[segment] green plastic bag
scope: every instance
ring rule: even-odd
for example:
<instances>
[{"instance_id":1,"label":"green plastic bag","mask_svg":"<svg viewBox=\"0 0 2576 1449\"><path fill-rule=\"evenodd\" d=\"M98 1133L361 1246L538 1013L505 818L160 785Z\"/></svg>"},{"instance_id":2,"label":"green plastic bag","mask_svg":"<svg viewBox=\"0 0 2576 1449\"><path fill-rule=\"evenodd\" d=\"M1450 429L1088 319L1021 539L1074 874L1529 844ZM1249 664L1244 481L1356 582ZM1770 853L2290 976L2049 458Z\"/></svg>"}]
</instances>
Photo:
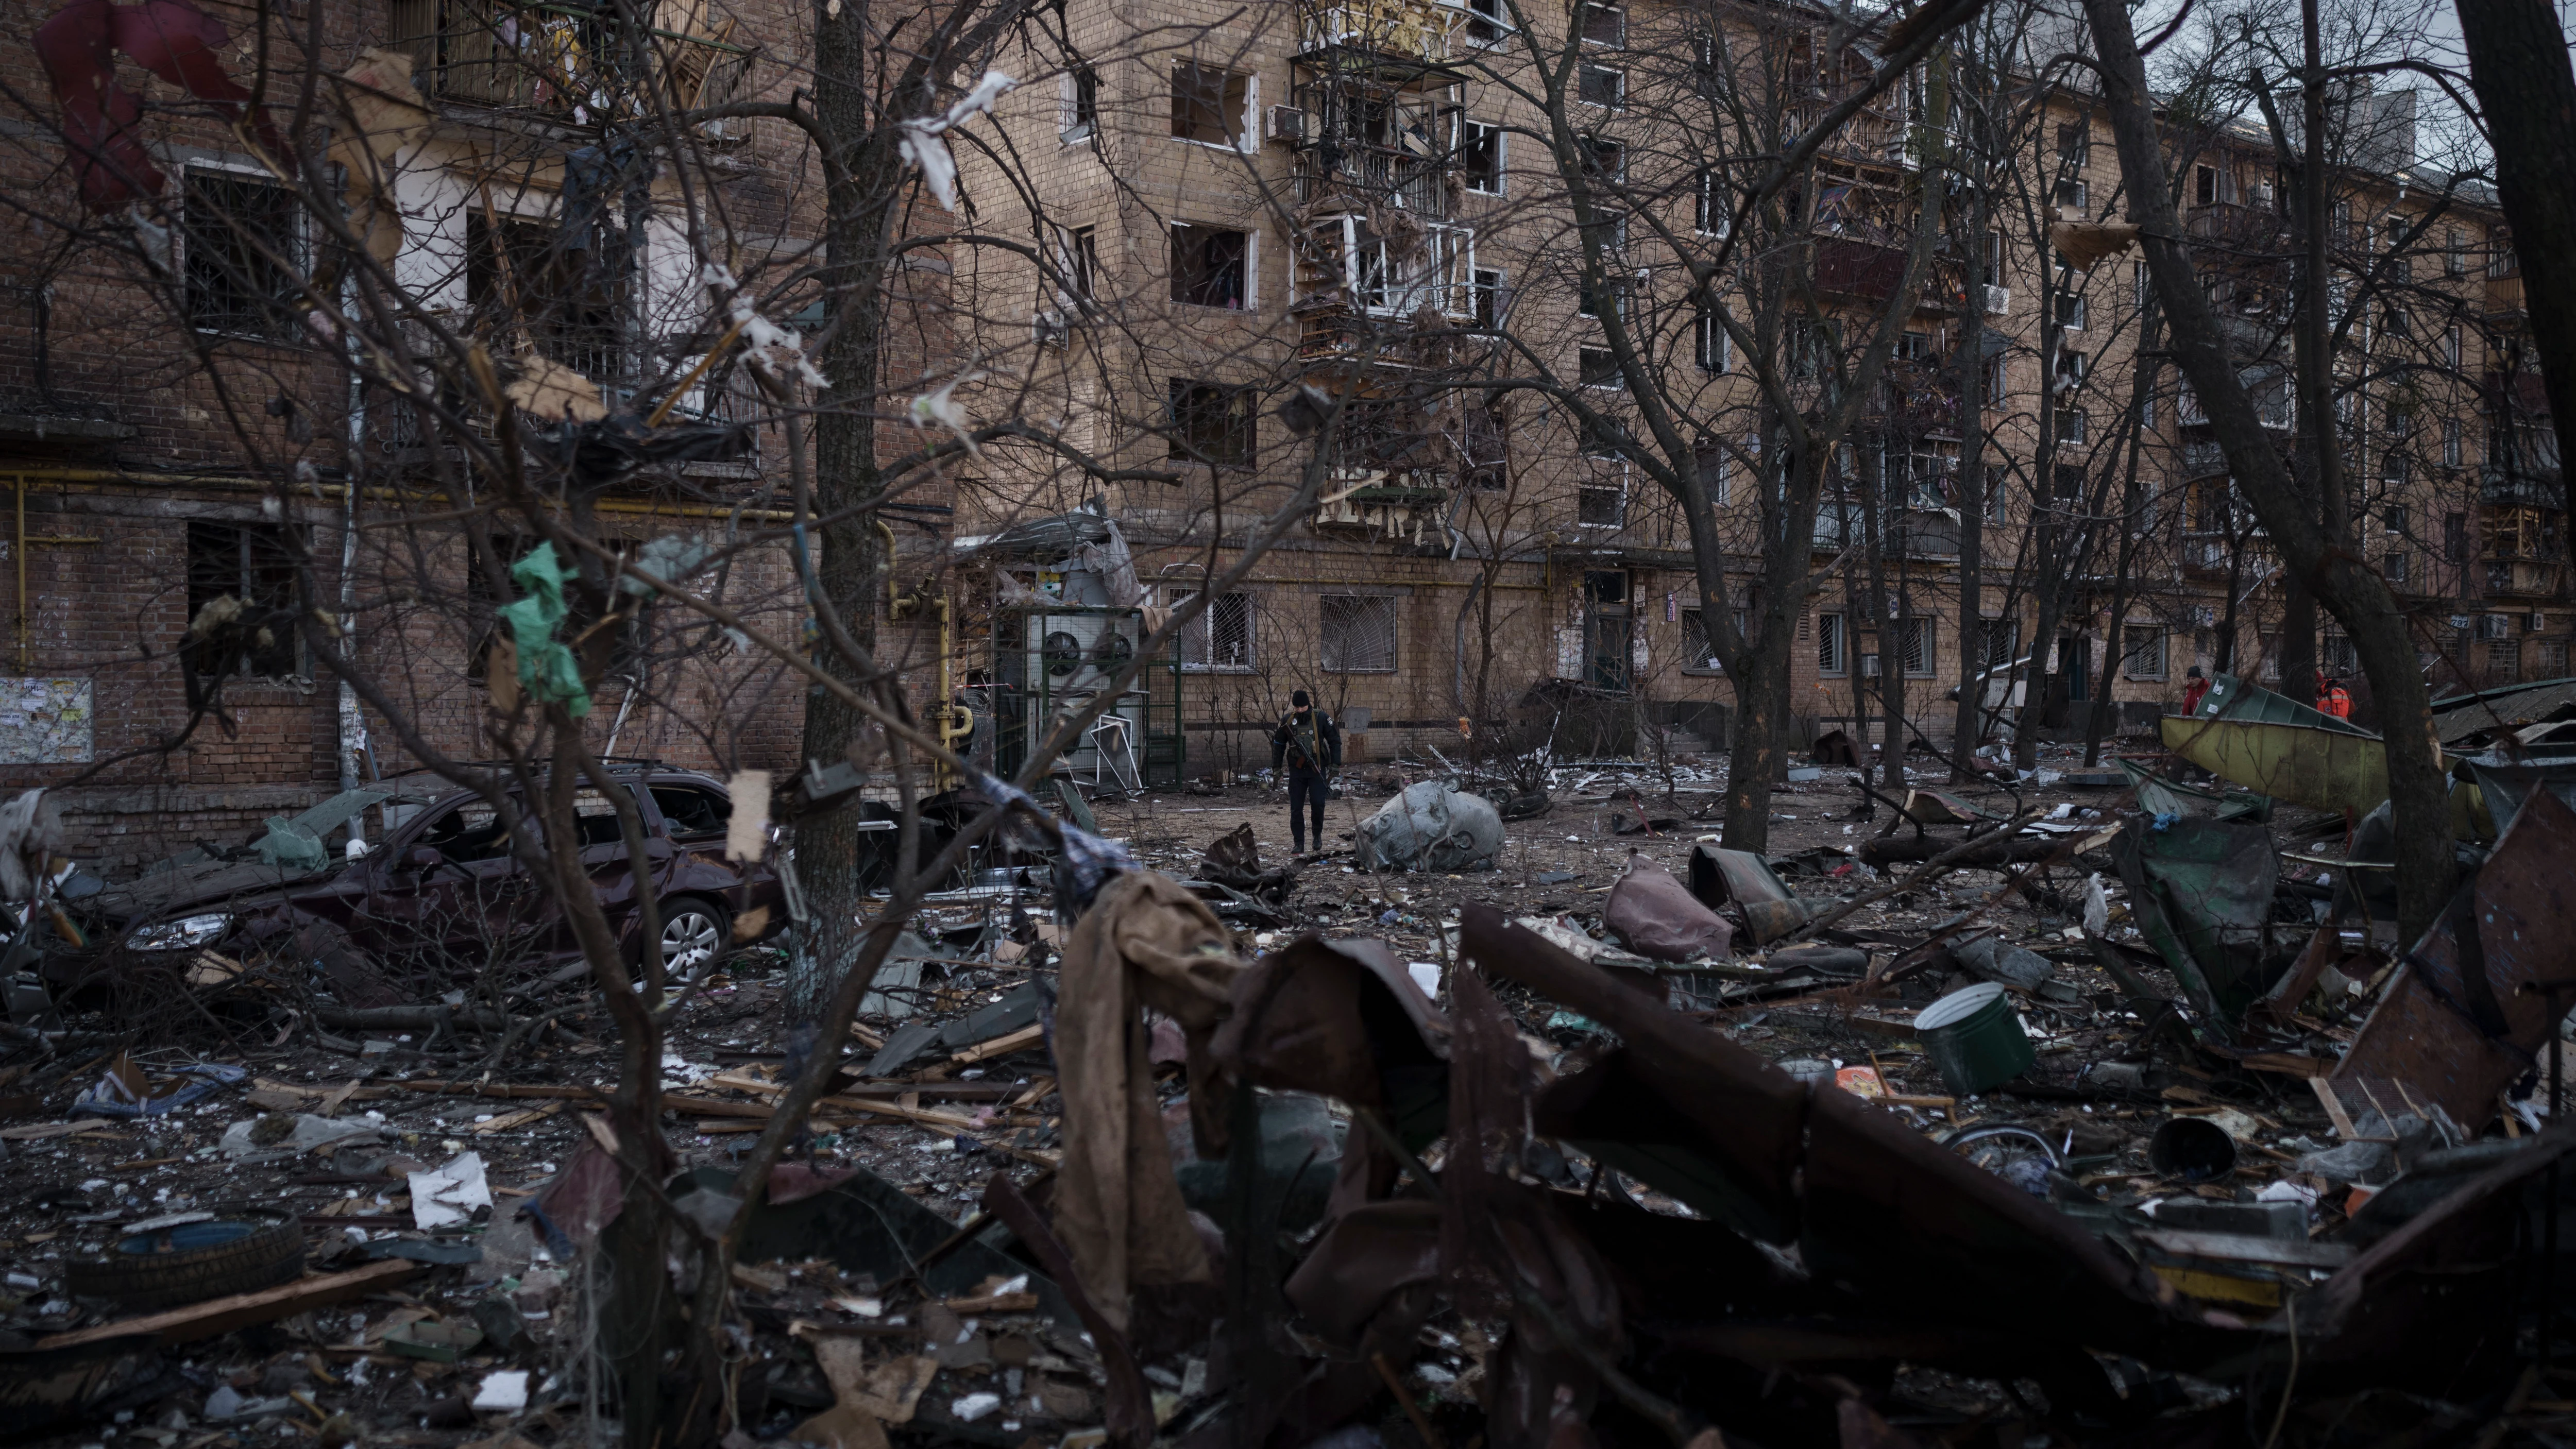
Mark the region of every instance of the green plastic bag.
<instances>
[{"instance_id":1,"label":"green plastic bag","mask_svg":"<svg viewBox=\"0 0 2576 1449\"><path fill-rule=\"evenodd\" d=\"M562 586L572 575L559 564L551 542L542 542L511 567L511 579L526 595L496 612L510 628L517 653L517 674L522 690L538 701L561 703L574 718L586 716L592 701L571 649L554 636L567 615Z\"/></svg>"}]
</instances>

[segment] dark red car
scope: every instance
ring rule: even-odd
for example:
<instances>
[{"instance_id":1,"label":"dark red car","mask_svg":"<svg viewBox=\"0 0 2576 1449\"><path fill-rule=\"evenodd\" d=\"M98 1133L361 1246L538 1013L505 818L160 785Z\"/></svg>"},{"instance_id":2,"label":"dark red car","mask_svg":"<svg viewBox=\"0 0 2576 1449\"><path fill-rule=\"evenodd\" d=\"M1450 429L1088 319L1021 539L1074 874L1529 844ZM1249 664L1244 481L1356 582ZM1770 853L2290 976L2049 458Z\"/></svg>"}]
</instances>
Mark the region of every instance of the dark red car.
<instances>
[{"instance_id":1,"label":"dark red car","mask_svg":"<svg viewBox=\"0 0 2576 1449\"><path fill-rule=\"evenodd\" d=\"M499 815L481 795L461 790L408 800L391 788L345 792L290 822L282 851L277 829L238 850L191 852L127 884L105 887L73 907L100 927L96 944L142 953L212 950L236 957L274 948L298 930L320 923L345 931L351 944L410 974L479 971L493 964L538 964L580 955L557 896L512 856ZM768 859L744 865L725 855L731 800L724 784L699 772L637 763L611 772L636 801L660 911L664 959L673 975L691 975L721 954L741 921L755 922L739 939L744 945L774 936L786 926L785 892ZM644 954L630 858L609 798L586 787L576 799L581 853L595 893L633 962ZM382 803L397 821L363 857L345 860L337 838L320 864L295 844L336 831L352 814Z\"/></svg>"}]
</instances>

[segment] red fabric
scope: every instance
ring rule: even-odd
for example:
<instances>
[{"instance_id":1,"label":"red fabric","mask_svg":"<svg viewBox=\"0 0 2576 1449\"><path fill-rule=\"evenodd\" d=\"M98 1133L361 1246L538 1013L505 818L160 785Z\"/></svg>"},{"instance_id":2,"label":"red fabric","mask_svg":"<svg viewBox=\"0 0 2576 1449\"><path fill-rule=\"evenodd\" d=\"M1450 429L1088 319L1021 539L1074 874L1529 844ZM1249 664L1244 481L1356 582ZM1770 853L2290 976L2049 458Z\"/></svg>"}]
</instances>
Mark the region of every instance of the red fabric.
<instances>
[{"instance_id":1,"label":"red fabric","mask_svg":"<svg viewBox=\"0 0 2576 1449\"><path fill-rule=\"evenodd\" d=\"M2193 679L2187 683L2182 705L2181 714L2188 715L2195 713L2207 692L2210 685L2206 679Z\"/></svg>"},{"instance_id":2,"label":"red fabric","mask_svg":"<svg viewBox=\"0 0 2576 1449\"><path fill-rule=\"evenodd\" d=\"M165 183L133 129L142 112L138 98L116 82L114 55L119 51L195 99L222 104L236 118L247 110L256 139L280 165L292 168L295 161L264 107L249 106L254 94L230 78L219 55L229 36L223 25L187 0L147 0L138 6L118 7L105 0L71 0L36 32L35 45L65 119L63 123L85 205L94 212L162 192Z\"/></svg>"},{"instance_id":3,"label":"red fabric","mask_svg":"<svg viewBox=\"0 0 2576 1449\"><path fill-rule=\"evenodd\" d=\"M63 114L63 126L85 207L100 212L142 194L158 193L165 182L131 128L140 116L139 100L114 81L114 11L108 0L72 0L35 32L34 46Z\"/></svg>"}]
</instances>

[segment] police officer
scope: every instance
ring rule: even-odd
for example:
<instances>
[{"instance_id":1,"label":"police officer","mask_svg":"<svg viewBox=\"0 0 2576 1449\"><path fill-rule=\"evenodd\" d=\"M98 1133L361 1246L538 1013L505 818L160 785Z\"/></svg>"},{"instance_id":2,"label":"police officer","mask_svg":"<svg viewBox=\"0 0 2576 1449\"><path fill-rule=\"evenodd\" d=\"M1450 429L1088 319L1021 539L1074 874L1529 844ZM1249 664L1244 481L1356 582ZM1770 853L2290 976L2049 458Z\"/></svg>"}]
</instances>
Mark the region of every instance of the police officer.
<instances>
[{"instance_id":1,"label":"police officer","mask_svg":"<svg viewBox=\"0 0 2576 1449\"><path fill-rule=\"evenodd\" d=\"M1326 774L1341 764L1341 739L1337 724L1326 714L1313 708L1307 691L1293 691L1290 710L1272 736L1273 771L1285 770L1289 793L1289 815L1296 854L1305 854L1306 818L1301 806L1310 801L1316 850L1325 849L1324 818L1327 793Z\"/></svg>"}]
</instances>

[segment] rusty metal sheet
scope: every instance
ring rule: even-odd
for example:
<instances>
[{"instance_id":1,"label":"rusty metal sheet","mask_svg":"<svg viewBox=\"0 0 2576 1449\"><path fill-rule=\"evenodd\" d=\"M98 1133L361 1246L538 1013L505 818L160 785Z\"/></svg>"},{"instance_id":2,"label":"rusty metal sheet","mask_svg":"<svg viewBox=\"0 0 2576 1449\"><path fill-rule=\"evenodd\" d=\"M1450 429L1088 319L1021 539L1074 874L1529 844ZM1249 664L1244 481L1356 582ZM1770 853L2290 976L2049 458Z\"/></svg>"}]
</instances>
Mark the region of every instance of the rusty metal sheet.
<instances>
[{"instance_id":1,"label":"rusty metal sheet","mask_svg":"<svg viewBox=\"0 0 2576 1449\"><path fill-rule=\"evenodd\" d=\"M2403 1082L2472 1130L2494 1113L2499 1093L2532 1066L2558 1015L2539 992L2521 989L2528 983L2567 975L2571 940L2576 940L2576 812L2549 791L2534 791L2479 872L2473 890L2477 973L2465 970L2455 928L2462 912L2450 909L2404 960L2402 970L2374 1007L2331 1079L2382 1078Z\"/></svg>"},{"instance_id":2,"label":"rusty metal sheet","mask_svg":"<svg viewBox=\"0 0 2576 1449\"><path fill-rule=\"evenodd\" d=\"M1361 939L1332 942L1310 932L1256 962L1236 979L1229 1017L1212 1038L1211 1052L1220 1064L1258 1086L1318 1093L1364 1107L1389 1107L1404 1092L1399 1082L1444 1086L1449 1024L1382 943Z\"/></svg>"},{"instance_id":3,"label":"rusty metal sheet","mask_svg":"<svg viewBox=\"0 0 2576 1449\"><path fill-rule=\"evenodd\" d=\"M2085 1347L2151 1356L2168 1346L2178 1301L2140 1270L2123 1263L2072 1218L1958 1155L1924 1139L1885 1112L1841 1091L1815 1092L1804 1159L1805 1224L1801 1257L1818 1276L1847 1284L1883 1310L1915 1314L1935 1303L1942 1322L2012 1334L2031 1334L2036 1304L2048 1305L2044 1318Z\"/></svg>"},{"instance_id":4,"label":"rusty metal sheet","mask_svg":"<svg viewBox=\"0 0 2576 1449\"><path fill-rule=\"evenodd\" d=\"M1704 1147L1780 1242L1796 1230L1795 1176L1803 1145L1808 1095L1804 1085L1705 1027L1672 1012L1662 1002L1621 987L1609 975L1511 922L1490 905L1470 904L1463 914L1462 952L1489 972L1513 979L1610 1029L1625 1045L1626 1066L1636 1083L1684 1116Z\"/></svg>"}]
</instances>

